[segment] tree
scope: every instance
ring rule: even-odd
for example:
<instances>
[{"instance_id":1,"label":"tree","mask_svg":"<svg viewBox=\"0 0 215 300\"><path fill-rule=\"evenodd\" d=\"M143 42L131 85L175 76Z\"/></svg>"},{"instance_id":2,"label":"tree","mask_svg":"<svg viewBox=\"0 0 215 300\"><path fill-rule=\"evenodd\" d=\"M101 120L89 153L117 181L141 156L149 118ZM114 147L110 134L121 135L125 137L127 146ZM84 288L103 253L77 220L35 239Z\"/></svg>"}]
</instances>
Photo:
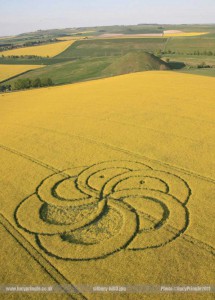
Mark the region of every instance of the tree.
<instances>
[{"instance_id":1,"label":"tree","mask_svg":"<svg viewBox=\"0 0 215 300\"><path fill-rule=\"evenodd\" d=\"M47 82L48 84L48 86L52 86L53 84L53 82L51 78L48 78Z\"/></svg>"},{"instance_id":2,"label":"tree","mask_svg":"<svg viewBox=\"0 0 215 300\"><path fill-rule=\"evenodd\" d=\"M7 84L6 87L6 91L11 91L12 90L12 86L9 84Z\"/></svg>"},{"instance_id":3,"label":"tree","mask_svg":"<svg viewBox=\"0 0 215 300\"><path fill-rule=\"evenodd\" d=\"M43 78L45 79L36 78L32 81L28 78L24 78L22 79L18 79L14 84L14 89L17 90L28 89L32 87L35 88L48 86L52 86L53 84L53 82L51 78Z\"/></svg>"},{"instance_id":4,"label":"tree","mask_svg":"<svg viewBox=\"0 0 215 300\"><path fill-rule=\"evenodd\" d=\"M23 88L23 84L21 79L20 79L16 81L15 80L14 87L16 90L19 90Z\"/></svg>"},{"instance_id":5,"label":"tree","mask_svg":"<svg viewBox=\"0 0 215 300\"><path fill-rule=\"evenodd\" d=\"M42 86L41 79L39 78L37 78L33 80L32 83L32 87L37 88L37 87L41 87Z\"/></svg>"},{"instance_id":6,"label":"tree","mask_svg":"<svg viewBox=\"0 0 215 300\"><path fill-rule=\"evenodd\" d=\"M0 88L0 92L5 92L6 90L6 86L5 85L1 85Z\"/></svg>"},{"instance_id":7,"label":"tree","mask_svg":"<svg viewBox=\"0 0 215 300\"><path fill-rule=\"evenodd\" d=\"M5 84L7 85L1 85L0 88L0 92L5 92L13 90L12 89L11 85L9 84Z\"/></svg>"},{"instance_id":8,"label":"tree","mask_svg":"<svg viewBox=\"0 0 215 300\"><path fill-rule=\"evenodd\" d=\"M31 80L28 78L23 78L25 79L20 79L15 82L14 85L15 89L19 90L23 89L27 89L31 87L32 86L31 84Z\"/></svg>"},{"instance_id":9,"label":"tree","mask_svg":"<svg viewBox=\"0 0 215 300\"><path fill-rule=\"evenodd\" d=\"M53 82L51 78L43 78L41 81L41 86L45 87L46 86L52 86L53 84Z\"/></svg>"}]
</instances>

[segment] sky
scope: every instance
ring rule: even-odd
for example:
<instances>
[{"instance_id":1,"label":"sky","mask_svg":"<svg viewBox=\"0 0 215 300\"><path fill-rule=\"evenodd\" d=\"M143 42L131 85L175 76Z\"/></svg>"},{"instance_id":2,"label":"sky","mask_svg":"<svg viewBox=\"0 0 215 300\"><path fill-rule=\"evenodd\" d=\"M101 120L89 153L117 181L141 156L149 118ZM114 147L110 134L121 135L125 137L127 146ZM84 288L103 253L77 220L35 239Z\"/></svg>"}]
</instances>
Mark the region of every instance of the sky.
<instances>
[{"instance_id":1,"label":"sky","mask_svg":"<svg viewBox=\"0 0 215 300\"><path fill-rule=\"evenodd\" d=\"M20 33L33 31L41 29L66 28L105 25L129 25L143 23L178 24L203 23L215 23L215 0L73 0L0 0L0 36L12 35Z\"/></svg>"}]
</instances>

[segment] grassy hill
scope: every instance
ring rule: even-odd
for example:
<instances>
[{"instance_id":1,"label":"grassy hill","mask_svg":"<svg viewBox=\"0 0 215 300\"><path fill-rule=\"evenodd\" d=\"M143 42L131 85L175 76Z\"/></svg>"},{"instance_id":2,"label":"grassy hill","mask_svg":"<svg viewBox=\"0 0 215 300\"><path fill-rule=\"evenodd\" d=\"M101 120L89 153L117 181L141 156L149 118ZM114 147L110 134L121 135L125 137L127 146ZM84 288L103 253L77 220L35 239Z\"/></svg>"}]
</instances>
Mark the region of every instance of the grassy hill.
<instances>
[{"instance_id":1,"label":"grassy hill","mask_svg":"<svg viewBox=\"0 0 215 300\"><path fill-rule=\"evenodd\" d=\"M136 72L140 71L149 70L169 70L170 68L168 64L152 54L144 52L138 53L133 53L131 52L119 58L115 59L113 63L111 63L108 67L104 69L102 73L109 76L113 75L117 75Z\"/></svg>"},{"instance_id":2,"label":"grassy hill","mask_svg":"<svg viewBox=\"0 0 215 300\"><path fill-rule=\"evenodd\" d=\"M112 76L136 72L142 71L153 70L166 70L170 69L169 65L157 57L151 54L142 51L140 52L130 52L126 54L121 57L106 57L77 59L76 61L72 61L50 65L40 69L29 72L26 74L21 75L11 80L7 81L7 83L13 86L15 81L22 78L29 78L33 80L39 77L42 79L47 77L51 78L54 84L61 84L72 83L87 80Z\"/></svg>"}]
</instances>

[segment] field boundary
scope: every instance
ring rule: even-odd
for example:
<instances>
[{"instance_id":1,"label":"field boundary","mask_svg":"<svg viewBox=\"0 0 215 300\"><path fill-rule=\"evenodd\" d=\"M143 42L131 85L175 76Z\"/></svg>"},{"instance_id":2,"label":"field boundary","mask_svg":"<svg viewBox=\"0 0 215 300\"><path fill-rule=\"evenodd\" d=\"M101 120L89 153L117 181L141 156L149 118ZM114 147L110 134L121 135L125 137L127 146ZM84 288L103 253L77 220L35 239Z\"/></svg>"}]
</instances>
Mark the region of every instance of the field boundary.
<instances>
[{"instance_id":1,"label":"field boundary","mask_svg":"<svg viewBox=\"0 0 215 300\"><path fill-rule=\"evenodd\" d=\"M48 164L38 160L28 155L11 148L8 147L4 145L0 144L0 148L2 148L4 150L19 156L28 160L36 164L52 171L56 173L61 172L61 170L55 168L49 165Z\"/></svg>"},{"instance_id":2,"label":"field boundary","mask_svg":"<svg viewBox=\"0 0 215 300\"><path fill-rule=\"evenodd\" d=\"M2 81L0 81L0 84L4 83L8 81L16 78L20 76L28 73L32 71L33 70L37 70L35 69L30 69L32 70L28 70L24 72L18 74L8 78ZM38 68L40 68L39 66Z\"/></svg>"},{"instance_id":3,"label":"field boundary","mask_svg":"<svg viewBox=\"0 0 215 300\"><path fill-rule=\"evenodd\" d=\"M172 37L167 37L167 39L164 45L163 50L164 51L166 51L167 47L168 44L171 38Z\"/></svg>"},{"instance_id":4,"label":"field boundary","mask_svg":"<svg viewBox=\"0 0 215 300\"><path fill-rule=\"evenodd\" d=\"M43 257L41 253L34 247L33 247L31 243L25 239L5 217L0 213L0 222L6 230L17 242L20 245L30 254L31 258L35 260L48 274L55 282L61 286L62 290L73 299L82 300L86 300L87 298L79 292L71 282L66 279L45 257ZM73 293L69 292L67 291L66 286L69 286L70 292L71 291L72 288Z\"/></svg>"}]
</instances>

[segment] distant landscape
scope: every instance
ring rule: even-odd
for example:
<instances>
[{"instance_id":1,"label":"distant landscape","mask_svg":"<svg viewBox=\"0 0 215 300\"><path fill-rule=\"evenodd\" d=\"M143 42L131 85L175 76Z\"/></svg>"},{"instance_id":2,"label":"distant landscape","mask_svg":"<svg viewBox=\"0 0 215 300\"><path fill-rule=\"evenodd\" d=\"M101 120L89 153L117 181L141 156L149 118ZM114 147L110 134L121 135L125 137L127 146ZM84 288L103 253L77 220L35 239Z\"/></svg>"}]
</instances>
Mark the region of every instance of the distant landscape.
<instances>
[{"instance_id":1,"label":"distant landscape","mask_svg":"<svg viewBox=\"0 0 215 300\"><path fill-rule=\"evenodd\" d=\"M101 78L135 72L164 69L193 74L209 76L215 76L215 25L143 25L132 26L116 26L85 28L40 31L18 35L13 37L4 37L0 39L0 71L5 65L23 65L32 65L43 66L33 70L29 67L29 71L19 73L7 78L1 78L1 70L0 73L1 90L15 89L19 86L20 81L26 79L33 81L37 79L42 80L49 78L53 85L65 84ZM22 86L27 86L24 82Z\"/></svg>"}]
</instances>

